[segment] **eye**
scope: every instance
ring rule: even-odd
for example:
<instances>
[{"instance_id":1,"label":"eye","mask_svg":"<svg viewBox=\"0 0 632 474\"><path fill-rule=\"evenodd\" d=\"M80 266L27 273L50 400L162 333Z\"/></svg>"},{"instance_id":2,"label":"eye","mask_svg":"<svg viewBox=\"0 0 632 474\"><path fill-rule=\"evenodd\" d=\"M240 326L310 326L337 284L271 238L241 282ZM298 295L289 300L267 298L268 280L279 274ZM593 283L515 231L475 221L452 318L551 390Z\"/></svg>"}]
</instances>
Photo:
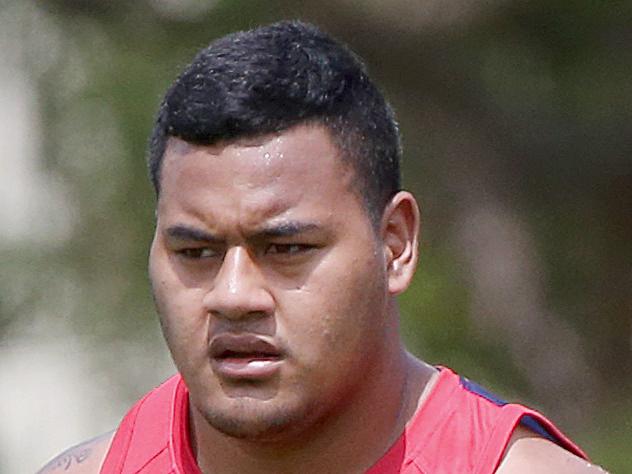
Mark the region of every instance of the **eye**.
<instances>
[{"instance_id":1,"label":"eye","mask_svg":"<svg viewBox=\"0 0 632 474\"><path fill-rule=\"evenodd\" d=\"M201 259L212 258L218 255L216 251L208 247L201 247L197 248L188 248L182 249L177 251L178 254L188 259L196 260Z\"/></svg>"},{"instance_id":2,"label":"eye","mask_svg":"<svg viewBox=\"0 0 632 474\"><path fill-rule=\"evenodd\" d=\"M274 255L286 255L290 256L304 253L312 249L314 246L303 244L291 243L289 244L273 244L269 245L266 253Z\"/></svg>"}]
</instances>

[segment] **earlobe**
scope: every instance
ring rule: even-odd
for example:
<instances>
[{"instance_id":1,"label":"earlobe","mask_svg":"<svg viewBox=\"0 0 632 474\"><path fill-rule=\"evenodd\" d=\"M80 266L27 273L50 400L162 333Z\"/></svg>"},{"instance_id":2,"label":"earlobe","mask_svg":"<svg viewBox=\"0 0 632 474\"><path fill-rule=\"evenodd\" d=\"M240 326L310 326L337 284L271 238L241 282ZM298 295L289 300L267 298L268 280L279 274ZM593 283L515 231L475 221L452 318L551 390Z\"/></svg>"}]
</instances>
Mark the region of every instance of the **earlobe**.
<instances>
[{"instance_id":1,"label":"earlobe","mask_svg":"<svg viewBox=\"0 0 632 474\"><path fill-rule=\"evenodd\" d=\"M405 191L400 191L392 198L383 215L382 224L382 233L389 291L393 296L401 293L409 286L416 268L418 257L418 247L420 220L419 208L415 199L411 194Z\"/></svg>"}]
</instances>

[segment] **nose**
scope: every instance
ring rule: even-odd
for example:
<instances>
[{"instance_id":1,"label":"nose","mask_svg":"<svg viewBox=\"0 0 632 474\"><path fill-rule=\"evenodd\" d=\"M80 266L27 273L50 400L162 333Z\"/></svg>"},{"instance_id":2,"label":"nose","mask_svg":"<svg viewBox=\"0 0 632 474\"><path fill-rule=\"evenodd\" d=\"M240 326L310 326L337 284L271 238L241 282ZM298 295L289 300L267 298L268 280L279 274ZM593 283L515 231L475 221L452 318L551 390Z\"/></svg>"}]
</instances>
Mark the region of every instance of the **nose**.
<instances>
[{"instance_id":1,"label":"nose","mask_svg":"<svg viewBox=\"0 0 632 474\"><path fill-rule=\"evenodd\" d=\"M254 317L270 315L274 309L274 300L266 285L265 279L247 250L242 247L230 247L226 253L221 266L212 283L211 287L205 296L203 302L204 306L208 313L220 318L237 320L247 317Z\"/></svg>"}]
</instances>

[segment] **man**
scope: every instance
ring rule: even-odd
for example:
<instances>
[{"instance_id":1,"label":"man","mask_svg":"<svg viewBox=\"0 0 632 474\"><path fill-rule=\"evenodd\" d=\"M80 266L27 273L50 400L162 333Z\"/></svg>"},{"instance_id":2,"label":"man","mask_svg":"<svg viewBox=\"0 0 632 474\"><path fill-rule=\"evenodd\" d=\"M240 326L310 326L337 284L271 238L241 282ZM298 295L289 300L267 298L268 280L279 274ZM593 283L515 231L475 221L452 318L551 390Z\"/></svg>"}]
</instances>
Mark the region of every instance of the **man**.
<instances>
[{"instance_id":1,"label":"man","mask_svg":"<svg viewBox=\"0 0 632 474\"><path fill-rule=\"evenodd\" d=\"M149 165L157 196L157 223L149 260L150 276L162 328L179 373L135 404L116 431L78 446L52 461L42 472L165 473L533 473L586 473L602 471L583 460L584 454L541 415L519 405L504 404L468 380L418 360L406 351L400 339L396 298L410 284L417 262L419 211L413 195L400 189L398 131L390 108L354 54L311 25L285 22L221 38L202 51L170 88L160 108L150 144Z\"/></svg>"}]
</instances>

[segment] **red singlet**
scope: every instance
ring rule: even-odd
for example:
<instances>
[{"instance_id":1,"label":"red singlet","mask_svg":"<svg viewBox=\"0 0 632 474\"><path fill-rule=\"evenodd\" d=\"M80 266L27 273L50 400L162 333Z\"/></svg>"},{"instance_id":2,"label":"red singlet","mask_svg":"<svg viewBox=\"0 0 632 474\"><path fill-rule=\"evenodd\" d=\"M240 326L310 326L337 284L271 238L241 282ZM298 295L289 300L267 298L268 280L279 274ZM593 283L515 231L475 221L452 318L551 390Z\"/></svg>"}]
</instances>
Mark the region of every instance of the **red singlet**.
<instances>
[{"instance_id":1,"label":"red singlet","mask_svg":"<svg viewBox=\"0 0 632 474\"><path fill-rule=\"evenodd\" d=\"M490 474L496 471L514 429L520 423L581 457L587 456L541 414L521 405L505 403L477 385L445 368L441 368L438 380L426 400L408 423L404 432L387 452L366 474ZM180 376L176 375L149 393L129 411L119 426L101 470L101 474L201 474L190 448L188 420L188 391Z\"/></svg>"}]
</instances>

